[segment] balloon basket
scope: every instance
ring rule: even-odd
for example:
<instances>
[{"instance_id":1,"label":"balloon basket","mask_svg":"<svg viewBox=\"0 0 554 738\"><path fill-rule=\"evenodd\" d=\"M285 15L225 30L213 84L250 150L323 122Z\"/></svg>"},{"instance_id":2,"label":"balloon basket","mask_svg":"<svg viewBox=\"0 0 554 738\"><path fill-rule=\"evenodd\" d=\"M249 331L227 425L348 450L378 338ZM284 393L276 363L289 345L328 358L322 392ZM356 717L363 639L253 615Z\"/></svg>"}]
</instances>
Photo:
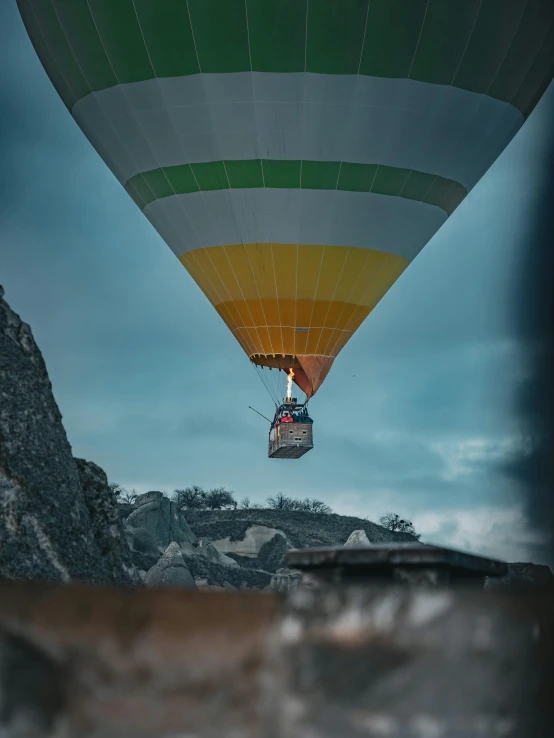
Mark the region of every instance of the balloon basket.
<instances>
[{"instance_id":1,"label":"balloon basket","mask_svg":"<svg viewBox=\"0 0 554 738\"><path fill-rule=\"evenodd\" d=\"M301 457L313 448L313 423L295 423L284 423L271 429L269 439L268 458L274 458L295 459Z\"/></svg>"}]
</instances>

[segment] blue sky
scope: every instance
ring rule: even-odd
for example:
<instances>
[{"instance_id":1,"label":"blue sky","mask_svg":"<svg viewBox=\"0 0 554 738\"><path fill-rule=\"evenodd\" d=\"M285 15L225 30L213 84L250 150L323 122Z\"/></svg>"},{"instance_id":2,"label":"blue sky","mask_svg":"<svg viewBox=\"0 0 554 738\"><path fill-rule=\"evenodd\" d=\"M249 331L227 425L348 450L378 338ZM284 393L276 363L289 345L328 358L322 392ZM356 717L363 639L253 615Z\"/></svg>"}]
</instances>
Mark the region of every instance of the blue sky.
<instances>
[{"instance_id":1,"label":"blue sky","mask_svg":"<svg viewBox=\"0 0 554 738\"><path fill-rule=\"evenodd\" d=\"M514 560L546 561L547 532L528 495L528 483L513 471L533 454L533 445L527 420L516 401L533 374L538 342L518 325L516 295L527 251L536 235L529 230L543 205L548 153L554 142L554 90L552 86L513 142L373 312L342 353L313 405L316 449L291 465L266 459L266 424L247 408L249 404L270 415L271 402L250 364L222 321L89 144L56 95L29 43L14 2L0 7L0 53L4 72L0 92L4 113L0 119L0 278L11 306L29 322L44 355L74 454L102 465L111 480L140 491L169 490L191 484L225 486L258 502L278 491L323 499L338 512L376 519L389 509L410 517L425 540Z\"/></svg>"}]
</instances>

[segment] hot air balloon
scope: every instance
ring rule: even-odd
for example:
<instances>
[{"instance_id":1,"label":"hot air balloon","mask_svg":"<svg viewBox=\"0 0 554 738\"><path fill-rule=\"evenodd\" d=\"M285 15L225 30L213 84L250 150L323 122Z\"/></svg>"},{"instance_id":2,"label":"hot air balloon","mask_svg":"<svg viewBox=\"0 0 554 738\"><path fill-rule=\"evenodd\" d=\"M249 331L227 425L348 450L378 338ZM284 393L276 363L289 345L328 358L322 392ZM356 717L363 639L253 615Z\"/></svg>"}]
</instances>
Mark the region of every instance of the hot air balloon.
<instances>
[{"instance_id":1,"label":"hot air balloon","mask_svg":"<svg viewBox=\"0 0 554 738\"><path fill-rule=\"evenodd\" d=\"M268 368L284 369L309 399L318 390L342 348L400 275L463 200L515 135L550 83L554 67L554 3L550 0L17 0L23 21L49 78L83 132L210 301L263 377Z\"/></svg>"}]
</instances>

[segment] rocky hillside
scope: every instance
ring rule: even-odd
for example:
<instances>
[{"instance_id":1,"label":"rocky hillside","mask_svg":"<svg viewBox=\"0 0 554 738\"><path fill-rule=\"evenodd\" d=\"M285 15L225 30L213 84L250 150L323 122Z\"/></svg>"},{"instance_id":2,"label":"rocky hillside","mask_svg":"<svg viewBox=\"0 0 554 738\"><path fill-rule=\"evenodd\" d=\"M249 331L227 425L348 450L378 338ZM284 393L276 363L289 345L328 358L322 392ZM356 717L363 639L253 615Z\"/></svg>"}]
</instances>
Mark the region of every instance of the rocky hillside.
<instances>
[{"instance_id":1,"label":"rocky hillside","mask_svg":"<svg viewBox=\"0 0 554 738\"><path fill-rule=\"evenodd\" d=\"M194 535L184 515L174 503L157 490L139 496L132 505L121 506L120 511L133 562L146 586L171 586L237 589L244 588L271 589L272 577L269 572L243 567L215 547L207 537Z\"/></svg>"},{"instance_id":2,"label":"rocky hillside","mask_svg":"<svg viewBox=\"0 0 554 738\"><path fill-rule=\"evenodd\" d=\"M217 550L234 559L243 566L263 569L273 573L282 566L285 552L292 548L344 545L354 530L364 530L370 543L401 541L417 541L414 537L405 533L394 533L368 520L355 517L331 514L251 508L246 510L190 511L186 513L189 525L197 536L208 538Z\"/></svg>"},{"instance_id":3,"label":"rocky hillside","mask_svg":"<svg viewBox=\"0 0 554 738\"><path fill-rule=\"evenodd\" d=\"M344 545L354 529L364 531L368 541L379 542L415 540L411 535L393 533L366 520L332 514L319 514L299 511L257 510L192 511L179 509L175 502L156 490L137 497L133 503L120 505L119 510L133 562L146 586L172 586L237 589L286 590L298 583L298 575L283 569L285 553L292 548L328 545Z\"/></svg>"}]
</instances>

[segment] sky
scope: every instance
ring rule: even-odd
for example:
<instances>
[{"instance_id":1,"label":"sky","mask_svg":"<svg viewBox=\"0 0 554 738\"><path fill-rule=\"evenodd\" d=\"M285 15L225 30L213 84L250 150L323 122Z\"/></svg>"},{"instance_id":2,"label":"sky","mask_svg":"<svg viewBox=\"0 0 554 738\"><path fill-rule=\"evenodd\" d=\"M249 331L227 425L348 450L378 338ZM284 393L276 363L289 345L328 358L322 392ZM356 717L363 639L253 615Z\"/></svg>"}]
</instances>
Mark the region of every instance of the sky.
<instances>
[{"instance_id":1,"label":"sky","mask_svg":"<svg viewBox=\"0 0 554 738\"><path fill-rule=\"evenodd\" d=\"M193 281L98 156L58 98L30 44L14 2L0 3L0 168L0 280L9 303L31 327L44 356L74 455L96 462L115 481L138 492L172 490L192 484L224 486L258 503L277 492L321 498L337 512L376 520L389 510L410 518L425 541L510 560L550 564L545 510L551 493L534 460L545 456L545 432L537 427L530 400L545 338L533 318L533 292L521 290L530 252L547 236L534 226L548 210L546 175L554 138L554 88L553 84L508 148L383 299L341 353L323 388L310 405L315 424L315 450L291 465L267 459L267 424L247 406L271 416L272 402L239 345ZM532 306L523 316L522 300Z\"/></svg>"}]
</instances>

